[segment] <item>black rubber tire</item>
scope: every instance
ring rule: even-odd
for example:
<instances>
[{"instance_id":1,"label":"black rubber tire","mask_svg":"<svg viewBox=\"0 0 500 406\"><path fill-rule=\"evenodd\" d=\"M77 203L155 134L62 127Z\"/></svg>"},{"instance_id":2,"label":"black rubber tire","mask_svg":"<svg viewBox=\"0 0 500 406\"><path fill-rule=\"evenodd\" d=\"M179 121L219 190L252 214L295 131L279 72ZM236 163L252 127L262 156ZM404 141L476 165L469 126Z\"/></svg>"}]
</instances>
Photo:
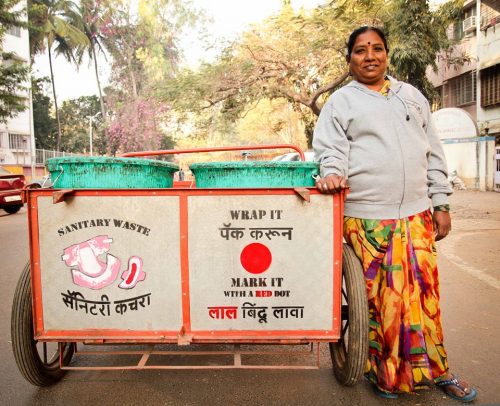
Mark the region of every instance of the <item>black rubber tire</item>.
<instances>
[{"instance_id":1,"label":"black rubber tire","mask_svg":"<svg viewBox=\"0 0 500 406\"><path fill-rule=\"evenodd\" d=\"M37 342L34 338L32 308L30 268L30 264L28 263L23 270L19 279L14 296L11 317L11 334L12 346L15 360L20 371L24 378L33 385L40 386L49 386L59 381L64 375L66 371L60 369L59 362L59 350L48 360L44 361L38 351ZM67 343L64 351L63 362L66 366L70 361L74 352L74 347L73 343Z\"/></svg>"},{"instance_id":2,"label":"black rubber tire","mask_svg":"<svg viewBox=\"0 0 500 406\"><path fill-rule=\"evenodd\" d=\"M345 386L354 386L363 375L368 354L369 336L369 317L367 295L362 266L351 247L344 243L343 248L342 271L342 287L341 336L339 341L329 344L334 373L337 380Z\"/></svg>"},{"instance_id":3,"label":"black rubber tire","mask_svg":"<svg viewBox=\"0 0 500 406\"><path fill-rule=\"evenodd\" d=\"M23 206L23 204L19 205L9 206L4 207L4 209L7 213L12 214L14 214L18 212Z\"/></svg>"}]
</instances>

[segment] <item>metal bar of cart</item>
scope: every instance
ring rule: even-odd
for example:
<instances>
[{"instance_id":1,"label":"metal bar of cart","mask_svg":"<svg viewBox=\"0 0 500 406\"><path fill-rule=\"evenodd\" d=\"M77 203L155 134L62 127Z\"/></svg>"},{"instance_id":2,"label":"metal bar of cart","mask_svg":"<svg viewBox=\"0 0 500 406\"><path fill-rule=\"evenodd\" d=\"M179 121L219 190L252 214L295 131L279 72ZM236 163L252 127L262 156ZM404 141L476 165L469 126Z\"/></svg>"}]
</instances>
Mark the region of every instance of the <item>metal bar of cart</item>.
<instances>
[{"instance_id":1,"label":"metal bar of cart","mask_svg":"<svg viewBox=\"0 0 500 406\"><path fill-rule=\"evenodd\" d=\"M297 146L289 144L272 144L270 145L258 145L236 146L213 147L201 148L177 149L148 151L128 152L119 156L124 157L139 157L161 155L192 153L212 152L229 151L254 150L271 149L294 149L299 155L301 161L305 161L305 156L303 151Z\"/></svg>"},{"instance_id":2,"label":"metal bar of cart","mask_svg":"<svg viewBox=\"0 0 500 406\"><path fill-rule=\"evenodd\" d=\"M274 350L270 351L260 351L242 350L240 344L233 345L231 350L193 351L159 350L155 350L155 345L149 345L145 350L93 350L75 351L75 358L87 356L140 356L139 362L127 365L113 366L74 366L64 365L61 360L60 365L61 369L66 370L140 370L163 369L183 370L198 369L277 369L281 370L290 369L308 370L315 369L319 369L320 363L319 342L314 343L310 342L307 350L278 351ZM232 363L227 364L212 364L182 365L179 363L172 363L165 365L149 362L152 355L159 356L187 356L192 357L215 356L222 357L232 356ZM276 357L281 356L300 356L307 357L309 361L315 359L315 364L301 364L283 363L274 365L272 364L244 364L242 356L267 356L267 355Z\"/></svg>"}]
</instances>

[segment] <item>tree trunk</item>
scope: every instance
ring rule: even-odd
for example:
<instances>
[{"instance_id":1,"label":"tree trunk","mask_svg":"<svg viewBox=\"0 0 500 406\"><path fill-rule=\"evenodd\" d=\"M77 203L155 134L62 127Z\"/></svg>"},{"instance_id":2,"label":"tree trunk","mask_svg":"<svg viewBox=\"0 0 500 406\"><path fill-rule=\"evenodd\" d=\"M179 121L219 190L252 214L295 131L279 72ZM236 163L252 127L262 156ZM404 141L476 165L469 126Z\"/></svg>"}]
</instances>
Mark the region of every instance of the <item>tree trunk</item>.
<instances>
[{"instance_id":1,"label":"tree trunk","mask_svg":"<svg viewBox=\"0 0 500 406\"><path fill-rule=\"evenodd\" d=\"M307 147L308 149L312 149L312 144L313 138L314 128L308 127L305 128L305 132L307 143Z\"/></svg>"},{"instance_id":2,"label":"tree trunk","mask_svg":"<svg viewBox=\"0 0 500 406\"><path fill-rule=\"evenodd\" d=\"M94 60L94 64L96 79L98 87L99 96L101 112L103 121L106 122L106 111L103 97L101 87L100 80L98 72L97 58L96 57L95 46L92 40L91 41L91 45L92 55Z\"/></svg>"},{"instance_id":3,"label":"tree trunk","mask_svg":"<svg viewBox=\"0 0 500 406\"><path fill-rule=\"evenodd\" d=\"M138 96L137 89L137 85L134 73L130 62L128 62L129 77L130 77L132 88L132 93L134 100L136 100Z\"/></svg>"},{"instance_id":4,"label":"tree trunk","mask_svg":"<svg viewBox=\"0 0 500 406\"><path fill-rule=\"evenodd\" d=\"M56 114L57 126L57 137L56 150L60 152L61 136L61 127L58 107L56 94L54 77L53 70L52 62L51 49L50 45L47 47L48 49L49 65L50 69L51 79L53 94L55 110Z\"/></svg>"},{"instance_id":5,"label":"tree trunk","mask_svg":"<svg viewBox=\"0 0 500 406\"><path fill-rule=\"evenodd\" d=\"M137 100L138 95L137 90L137 85L131 61L133 61L134 55L135 50L130 47L126 41L124 41L125 45L125 51L126 57L125 59L127 64L128 72L131 81L132 91L132 95L134 100Z\"/></svg>"}]
</instances>

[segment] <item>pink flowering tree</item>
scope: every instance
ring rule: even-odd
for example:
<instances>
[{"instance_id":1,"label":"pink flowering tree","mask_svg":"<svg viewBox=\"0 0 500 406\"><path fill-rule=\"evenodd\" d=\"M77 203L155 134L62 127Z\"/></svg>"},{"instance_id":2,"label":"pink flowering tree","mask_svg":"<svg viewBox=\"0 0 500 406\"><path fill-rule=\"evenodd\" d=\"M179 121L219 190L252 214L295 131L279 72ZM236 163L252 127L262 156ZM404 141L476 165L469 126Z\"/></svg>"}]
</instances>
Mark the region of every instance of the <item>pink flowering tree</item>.
<instances>
[{"instance_id":1,"label":"pink flowering tree","mask_svg":"<svg viewBox=\"0 0 500 406\"><path fill-rule=\"evenodd\" d=\"M160 127L160 123L166 119L167 108L165 104L153 100L149 100L138 97L135 101L121 104L114 113L114 117L107 130L108 147L108 151L114 155L123 152L161 149L166 136Z\"/></svg>"}]
</instances>

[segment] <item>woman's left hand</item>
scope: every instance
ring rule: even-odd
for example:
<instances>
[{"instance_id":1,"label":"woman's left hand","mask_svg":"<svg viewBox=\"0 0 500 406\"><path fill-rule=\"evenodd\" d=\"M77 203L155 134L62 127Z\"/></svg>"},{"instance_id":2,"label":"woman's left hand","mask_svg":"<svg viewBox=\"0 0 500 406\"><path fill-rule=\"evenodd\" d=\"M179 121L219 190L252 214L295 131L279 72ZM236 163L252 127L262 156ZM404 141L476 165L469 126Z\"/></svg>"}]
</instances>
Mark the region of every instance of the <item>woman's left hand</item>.
<instances>
[{"instance_id":1,"label":"woman's left hand","mask_svg":"<svg viewBox=\"0 0 500 406\"><path fill-rule=\"evenodd\" d=\"M433 211L433 221L435 236L435 240L438 241L446 237L449 233L451 229L451 217L449 212L443 211Z\"/></svg>"},{"instance_id":2,"label":"woman's left hand","mask_svg":"<svg viewBox=\"0 0 500 406\"><path fill-rule=\"evenodd\" d=\"M319 191L324 194L330 194L339 192L342 190L347 188L347 181L344 177L334 174L330 174L323 178L317 178L316 182L316 186Z\"/></svg>"}]
</instances>

